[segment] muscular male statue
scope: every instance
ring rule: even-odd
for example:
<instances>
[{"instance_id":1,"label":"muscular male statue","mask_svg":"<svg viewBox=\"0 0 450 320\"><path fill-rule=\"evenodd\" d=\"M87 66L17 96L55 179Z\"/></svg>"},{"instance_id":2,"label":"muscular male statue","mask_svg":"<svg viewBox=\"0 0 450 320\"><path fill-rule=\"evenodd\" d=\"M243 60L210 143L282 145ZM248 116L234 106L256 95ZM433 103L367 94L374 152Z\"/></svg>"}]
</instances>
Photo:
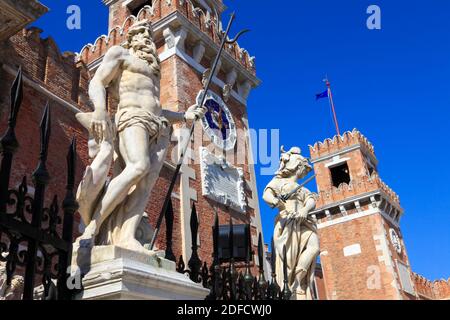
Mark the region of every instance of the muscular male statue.
<instances>
[{"instance_id":1,"label":"muscular male statue","mask_svg":"<svg viewBox=\"0 0 450 320\"><path fill-rule=\"evenodd\" d=\"M89 85L89 96L95 108L95 112L76 115L78 119L90 132L89 153L94 160L87 169L78 190L77 199L80 204L80 213L86 226L84 234L78 239L80 246L107 245L118 245L134 250L143 250L142 246L135 238L135 232L142 218L151 191L160 173L170 140L171 123L175 122L196 120L204 116L206 110L195 105L191 107L184 113L173 112L162 109L160 102L160 63L152 37L151 23L145 21L136 22L129 30L126 45L110 47ZM107 88L109 93L120 100L113 123L107 109ZM107 183L111 162L114 162L112 180Z\"/></svg>"}]
</instances>

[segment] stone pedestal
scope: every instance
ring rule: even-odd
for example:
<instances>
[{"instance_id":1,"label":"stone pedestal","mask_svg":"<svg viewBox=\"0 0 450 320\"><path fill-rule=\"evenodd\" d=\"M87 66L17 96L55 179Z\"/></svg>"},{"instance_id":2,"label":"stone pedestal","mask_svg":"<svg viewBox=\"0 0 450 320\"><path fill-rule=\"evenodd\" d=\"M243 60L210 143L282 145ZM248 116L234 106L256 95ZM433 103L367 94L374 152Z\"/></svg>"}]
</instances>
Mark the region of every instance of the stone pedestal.
<instances>
[{"instance_id":1,"label":"stone pedestal","mask_svg":"<svg viewBox=\"0 0 450 320\"><path fill-rule=\"evenodd\" d=\"M100 246L92 249L74 248L72 267L78 266L84 275L82 282L84 290L76 298L82 300L163 300L167 299L188 300L203 300L209 292L199 284L194 283L185 275L176 272L174 262L164 259L162 253L144 252L137 252L114 246Z\"/></svg>"}]
</instances>

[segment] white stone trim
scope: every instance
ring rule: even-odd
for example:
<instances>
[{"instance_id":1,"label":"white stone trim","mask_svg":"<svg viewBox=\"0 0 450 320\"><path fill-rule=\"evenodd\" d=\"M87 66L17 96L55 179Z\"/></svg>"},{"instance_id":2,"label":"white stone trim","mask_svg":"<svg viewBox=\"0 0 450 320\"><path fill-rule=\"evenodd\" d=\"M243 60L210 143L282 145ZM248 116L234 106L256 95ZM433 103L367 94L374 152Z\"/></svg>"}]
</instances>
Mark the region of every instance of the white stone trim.
<instances>
[{"instance_id":1,"label":"white stone trim","mask_svg":"<svg viewBox=\"0 0 450 320\"><path fill-rule=\"evenodd\" d=\"M203 58L206 48L204 42L201 40L199 40L195 46L193 50L193 58L199 65Z\"/></svg>"},{"instance_id":2,"label":"white stone trim","mask_svg":"<svg viewBox=\"0 0 450 320\"><path fill-rule=\"evenodd\" d=\"M371 207L383 216L387 220L393 225L399 228L399 223L400 222L396 221L385 212L384 209L380 208L381 201L378 203L373 196L377 195L381 195L383 199L389 199L381 189L375 191L356 196L348 198L341 202L336 202L332 203L312 212L311 215L316 215L321 212L325 212L327 218L331 216L329 209L335 207L339 207L344 206L351 203L354 203L357 209L358 213L349 215L349 217L357 216L367 211L361 211L361 207L358 208L357 203L359 204L359 200L368 198L369 197L372 201ZM334 221L338 221L340 218L333 220ZM331 223L331 221L325 223Z\"/></svg>"},{"instance_id":3,"label":"white stone trim","mask_svg":"<svg viewBox=\"0 0 450 320\"><path fill-rule=\"evenodd\" d=\"M361 247L359 243L355 243L357 244L354 244L344 247L343 250L344 257L347 257L361 254Z\"/></svg>"},{"instance_id":4,"label":"white stone trim","mask_svg":"<svg viewBox=\"0 0 450 320\"><path fill-rule=\"evenodd\" d=\"M327 205L312 212L313 214L317 214L328 209L328 210L334 207L338 207L340 205L345 205L353 202L358 200L365 199L373 195L377 195L380 194L380 190L376 190L374 191L373 191L358 195L350 197L342 201L337 201Z\"/></svg>"},{"instance_id":5,"label":"white stone trim","mask_svg":"<svg viewBox=\"0 0 450 320\"><path fill-rule=\"evenodd\" d=\"M247 198L248 206L254 210L254 215L252 223L261 234L263 244L265 244L264 235L260 211L259 196L256 179L256 176L254 164L255 163L252 150L252 142L249 125L249 121L246 117L242 117L242 121L246 129L247 135L247 160L248 168L250 172L250 180L248 184L252 193L252 198ZM269 279L270 274L268 270L271 270L269 262L264 258L265 264L265 271L266 279Z\"/></svg>"},{"instance_id":6,"label":"white stone trim","mask_svg":"<svg viewBox=\"0 0 450 320\"><path fill-rule=\"evenodd\" d=\"M187 30L181 26L178 30L174 31L169 27L171 26L167 26L163 31L163 35L165 39L165 46L166 50L171 49L175 47L182 51L186 50L185 49L185 41L187 37Z\"/></svg>"},{"instance_id":7,"label":"white stone trim","mask_svg":"<svg viewBox=\"0 0 450 320\"><path fill-rule=\"evenodd\" d=\"M398 300L401 299L400 290L398 284L396 280L396 273L394 269L393 264L392 254L390 249L388 243L387 235L384 226L381 226L380 233L373 236L373 239L379 243L375 245L375 249L381 254L378 257L378 261L386 266L387 271L391 274L392 278L391 286L396 290Z\"/></svg>"},{"instance_id":8,"label":"white stone trim","mask_svg":"<svg viewBox=\"0 0 450 320\"><path fill-rule=\"evenodd\" d=\"M368 157L372 164L375 163L375 169L378 163L378 162L373 156L370 152L366 152L362 145L358 143L354 145L337 151L318 158L310 161L313 164L321 162L332 158L339 155L348 153L349 152L360 149L364 155Z\"/></svg>"},{"instance_id":9,"label":"white stone trim","mask_svg":"<svg viewBox=\"0 0 450 320\"><path fill-rule=\"evenodd\" d=\"M346 222L363 217L379 213L381 212L376 208L372 208L361 212L349 215L329 221L317 224L318 229L321 229L329 227L338 224Z\"/></svg>"},{"instance_id":10,"label":"white stone trim","mask_svg":"<svg viewBox=\"0 0 450 320\"><path fill-rule=\"evenodd\" d=\"M332 158L332 161L331 161L326 164L325 165L326 168L334 167L342 164L346 162L351 159L349 157L341 158L339 157L341 156L337 155Z\"/></svg>"}]
</instances>

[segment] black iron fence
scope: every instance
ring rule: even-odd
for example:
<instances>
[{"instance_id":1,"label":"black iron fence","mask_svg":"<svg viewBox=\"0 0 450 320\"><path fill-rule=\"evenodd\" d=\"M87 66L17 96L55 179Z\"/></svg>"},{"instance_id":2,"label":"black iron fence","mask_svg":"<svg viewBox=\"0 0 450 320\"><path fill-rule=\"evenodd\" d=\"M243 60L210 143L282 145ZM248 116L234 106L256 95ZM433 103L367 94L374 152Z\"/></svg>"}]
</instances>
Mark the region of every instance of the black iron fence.
<instances>
[{"instance_id":1,"label":"black iron fence","mask_svg":"<svg viewBox=\"0 0 450 320\"><path fill-rule=\"evenodd\" d=\"M40 152L37 167L32 174L32 179L34 186L34 195L29 193L26 175L18 188L10 189L11 171L14 155L20 146L15 134L18 113L22 103L23 93L22 71L20 68L11 89L11 104L7 130L0 140L1 163L0 168L0 261L6 263L6 285L10 286L14 275L23 271L24 277L22 300L33 300L35 287L43 284L45 299L71 299L72 293L67 287L68 271L71 262L74 215L78 208L74 195L75 157L76 157L75 140L73 139L67 155L67 177L66 194L62 203L63 219L59 215L59 203L56 195L48 207L44 206L47 186L50 180L50 175L46 166L51 129L51 113L48 103L45 108L40 125ZM61 237L57 231L58 225L62 225Z\"/></svg>"},{"instance_id":2,"label":"black iron fence","mask_svg":"<svg viewBox=\"0 0 450 320\"><path fill-rule=\"evenodd\" d=\"M216 213L214 227L212 228L213 236L213 260L209 268L206 262L202 263L198 255L198 246L197 241L199 224L195 206L193 205L190 221L192 245L192 253L188 263L187 269L182 255L177 264L177 271L184 274L188 274L190 279L194 282L199 283L211 291L205 300L290 300L292 293L289 288L287 280L286 248L284 246L283 259L284 257L283 270L284 280L282 289L276 279L276 252L272 240L272 251L270 263L272 272L270 280L266 280L264 268L265 257L261 234L259 234L257 255L259 272L255 277L252 273L250 265L252 252L250 241L246 259L244 266L238 265L235 261L233 226L232 220L230 220L228 240L229 242L228 247L230 251L230 257L227 262L223 262L219 257L219 221ZM170 260L175 261L172 250L171 243L171 237L173 221L173 212L172 205L170 204L166 213L167 239L166 258Z\"/></svg>"}]
</instances>

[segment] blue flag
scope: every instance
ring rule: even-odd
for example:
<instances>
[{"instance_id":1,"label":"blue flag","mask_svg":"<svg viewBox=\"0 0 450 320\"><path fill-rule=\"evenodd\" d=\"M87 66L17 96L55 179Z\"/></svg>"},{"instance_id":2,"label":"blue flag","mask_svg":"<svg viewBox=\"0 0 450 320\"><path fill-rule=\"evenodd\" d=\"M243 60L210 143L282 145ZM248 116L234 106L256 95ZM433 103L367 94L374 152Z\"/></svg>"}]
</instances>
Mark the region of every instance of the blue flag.
<instances>
[{"instance_id":1,"label":"blue flag","mask_svg":"<svg viewBox=\"0 0 450 320\"><path fill-rule=\"evenodd\" d=\"M323 98L328 98L328 90L327 90L322 93L316 94L316 101Z\"/></svg>"}]
</instances>

